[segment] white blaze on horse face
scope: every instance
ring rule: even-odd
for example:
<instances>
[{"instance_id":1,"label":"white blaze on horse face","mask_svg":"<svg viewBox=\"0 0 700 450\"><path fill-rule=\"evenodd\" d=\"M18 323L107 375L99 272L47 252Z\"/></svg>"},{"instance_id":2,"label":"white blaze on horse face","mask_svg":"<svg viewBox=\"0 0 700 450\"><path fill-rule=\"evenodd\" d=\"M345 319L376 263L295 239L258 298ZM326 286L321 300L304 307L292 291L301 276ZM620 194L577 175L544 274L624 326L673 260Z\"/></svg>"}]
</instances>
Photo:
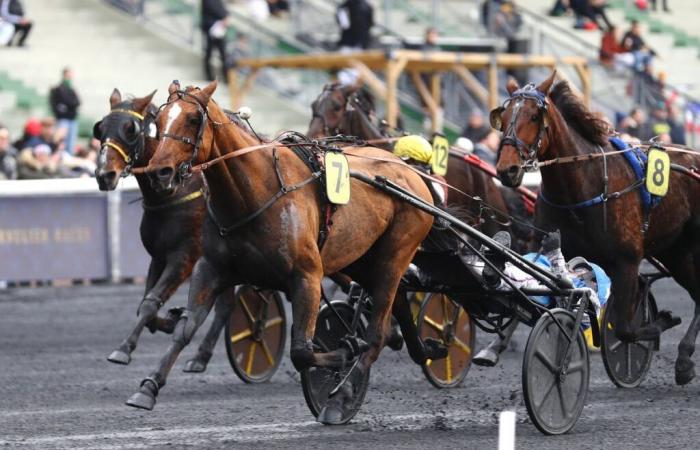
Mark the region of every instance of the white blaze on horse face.
<instances>
[{"instance_id":1,"label":"white blaze on horse face","mask_svg":"<svg viewBox=\"0 0 700 450\"><path fill-rule=\"evenodd\" d=\"M181 107L176 103L170 107L167 116L167 120L164 131L164 134L169 132L170 128L182 111Z\"/></svg>"}]
</instances>

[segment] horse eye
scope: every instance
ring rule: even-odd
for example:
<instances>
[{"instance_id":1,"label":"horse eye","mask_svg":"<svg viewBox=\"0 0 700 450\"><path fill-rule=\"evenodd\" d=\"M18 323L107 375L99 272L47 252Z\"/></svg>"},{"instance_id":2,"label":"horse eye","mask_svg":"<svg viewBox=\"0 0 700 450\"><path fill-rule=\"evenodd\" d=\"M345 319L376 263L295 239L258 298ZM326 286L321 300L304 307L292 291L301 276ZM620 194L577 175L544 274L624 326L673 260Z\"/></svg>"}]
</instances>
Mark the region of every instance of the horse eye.
<instances>
[{"instance_id":1,"label":"horse eye","mask_svg":"<svg viewBox=\"0 0 700 450\"><path fill-rule=\"evenodd\" d=\"M532 115L531 119L533 122L537 122L539 120L539 116L537 114L533 114L535 115Z\"/></svg>"},{"instance_id":2,"label":"horse eye","mask_svg":"<svg viewBox=\"0 0 700 450\"><path fill-rule=\"evenodd\" d=\"M195 126L199 125L200 121L200 118L196 116L192 116L187 119L189 125L194 126Z\"/></svg>"},{"instance_id":3,"label":"horse eye","mask_svg":"<svg viewBox=\"0 0 700 450\"><path fill-rule=\"evenodd\" d=\"M123 130L126 136L130 137L134 135L135 133L135 126L133 122L128 122L123 125Z\"/></svg>"}]
</instances>

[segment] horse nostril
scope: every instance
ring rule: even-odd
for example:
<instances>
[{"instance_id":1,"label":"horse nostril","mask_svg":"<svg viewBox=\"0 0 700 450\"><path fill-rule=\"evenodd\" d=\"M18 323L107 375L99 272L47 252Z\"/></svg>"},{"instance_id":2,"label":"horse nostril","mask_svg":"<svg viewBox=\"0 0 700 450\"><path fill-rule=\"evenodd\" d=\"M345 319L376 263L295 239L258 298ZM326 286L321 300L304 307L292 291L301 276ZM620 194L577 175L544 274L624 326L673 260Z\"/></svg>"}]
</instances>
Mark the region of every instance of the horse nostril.
<instances>
[{"instance_id":1,"label":"horse nostril","mask_svg":"<svg viewBox=\"0 0 700 450\"><path fill-rule=\"evenodd\" d=\"M107 182L112 182L117 176L117 172L115 171L109 171L107 172L103 172L99 174L99 178Z\"/></svg>"},{"instance_id":2,"label":"horse nostril","mask_svg":"<svg viewBox=\"0 0 700 450\"><path fill-rule=\"evenodd\" d=\"M158 178L165 180L169 179L172 175L174 171L172 168L168 167L163 167L158 170L157 173Z\"/></svg>"},{"instance_id":3,"label":"horse nostril","mask_svg":"<svg viewBox=\"0 0 700 450\"><path fill-rule=\"evenodd\" d=\"M519 171L519 167L514 165L508 169L508 174L513 177L517 175Z\"/></svg>"}]
</instances>

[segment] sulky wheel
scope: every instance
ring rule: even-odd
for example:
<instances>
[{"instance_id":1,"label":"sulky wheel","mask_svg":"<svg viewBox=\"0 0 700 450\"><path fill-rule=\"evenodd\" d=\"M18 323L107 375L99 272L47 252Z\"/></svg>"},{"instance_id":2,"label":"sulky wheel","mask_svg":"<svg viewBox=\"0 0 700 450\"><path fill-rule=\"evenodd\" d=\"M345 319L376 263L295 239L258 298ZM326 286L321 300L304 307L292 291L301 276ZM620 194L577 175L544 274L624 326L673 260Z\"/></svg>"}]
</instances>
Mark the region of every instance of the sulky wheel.
<instances>
[{"instance_id":1,"label":"sulky wheel","mask_svg":"<svg viewBox=\"0 0 700 450\"><path fill-rule=\"evenodd\" d=\"M258 383L267 381L273 376L279 366L284 353L286 334L286 315L282 298L278 291L260 290L253 286L245 285L239 288L235 297L235 307L226 326L226 348L230 364L237 375L246 383Z\"/></svg>"},{"instance_id":2,"label":"sulky wheel","mask_svg":"<svg viewBox=\"0 0 700 450\"><path fill-rule=\"evenodd\" d=\"M575 425L583 409L588 391L590 371L588 350L583 333L579 330L573 332L575 318L573 314L563 309L554 309L550 311L569 336L573 334L569 361L565 371L561 370L568 340L553 318L547 313L543 314L535 325L528 339L524 356L522 378L525 404L530 418L538 429L545 434L552 435L567 433Z\"/></svg>"},{"instance_id":3,"label":"sulky wheel","mask_svg":"<svg viewBox=\"0 0 700 450\"><path fill-rule=\"evenodd\" d=\"M347 367L341 370L328 368L312 367L301 372L301 379L304 397L311 412L317 418L328 400L329 394L347 375L353 364L348 363ZM334 312L325 304L320 310L317 319L315 333L313 340L315 351L327 352L337 349L342 338L346 336L347 331ZM354 377L352 384L352 400L344 405L342 423L346 423L354 417L362 405L369 383L369 369L364 376ZM353 320L354 310L349 304L342 300L332 301L332 303L336 311L346 324L351 324ZM364 338L364 324L360 324L357 332L360 337Z\"/></svg>"},{"instance_id":4,"label":"sulky wheel","mask_svg":"<svg viewBox=\"0 0 700 450\"><path fill-rule=\"evenodd\" d=\"M616 337L614 326L615 321L612 303L615 299L611 297L605 307L601 329L602 338L601 351L606 372L613 383L617 386L623 388L633 388L639 386L644 380L652 362L654 349L658 348L657 340L628 343L623 343ZM640 303L634 318L634 324L639 327L654 321L658 312L656 303L652 293L648 292L646 298ZM641 287L639 296L644 296Z\"/></svg>"},{"instance_id":5,"label":"sulky wheel","mask_svg":"<svg viewBox=\"0 0 700 450\"><path fill-rule=\"evenodd\" d=\"M470 316L466 311L443 294L428 293L422 304L417 324L419 335L424 342L427 337L438 341L447 347L448 353L446 358L433 361L429 360L421 367L429 382L438 388L451 388L459 385L466 376L470 368L472 360L472 352L475 340L475 328Z\"/></svg>"}]
</instances>

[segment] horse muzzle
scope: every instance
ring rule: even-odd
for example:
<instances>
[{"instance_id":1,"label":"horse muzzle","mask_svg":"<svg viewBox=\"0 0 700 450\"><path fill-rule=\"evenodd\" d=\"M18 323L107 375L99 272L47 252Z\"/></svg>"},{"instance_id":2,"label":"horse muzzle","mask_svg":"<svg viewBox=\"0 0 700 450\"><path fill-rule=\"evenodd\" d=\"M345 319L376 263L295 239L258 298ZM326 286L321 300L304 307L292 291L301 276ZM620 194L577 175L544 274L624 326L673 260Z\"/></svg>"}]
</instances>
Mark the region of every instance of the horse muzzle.
<instances>
[{"instance_id":1,"label":"horse muzzle","mask_svg":"<svg viewBox=\"0 0 700 450\"><path fill-rule=\"evenodd\" d=\"M171 167L165 166L148 172L150 183L152 188L158 192L164 192L171 191L173 188L176 171Z\"/></svg>"},{"instance_id":2,"label":"horse muzzle","mask_svg":"<svg viewBox=\"0 0 700 450\"><path fill-rule=\"evenodd\" d=\"M119 179L119 175L116 171L112 170L113 171L97 170L96 173L96 178L98 186L101 191L112 191L116 189Z\"/></svg>"},{"instance_id":3,"label":"horse muzzle","mask_svg":"<svg viewBox=\"0 0 700 450\"><path fill-rule=\"evenodd\" d=\"M498 168L497 172L499 180L501 181L503 185L513 188L519 187L522 182L525 170L519 165L510 165L504 169Z\"/></svg>"}]
</instances>

